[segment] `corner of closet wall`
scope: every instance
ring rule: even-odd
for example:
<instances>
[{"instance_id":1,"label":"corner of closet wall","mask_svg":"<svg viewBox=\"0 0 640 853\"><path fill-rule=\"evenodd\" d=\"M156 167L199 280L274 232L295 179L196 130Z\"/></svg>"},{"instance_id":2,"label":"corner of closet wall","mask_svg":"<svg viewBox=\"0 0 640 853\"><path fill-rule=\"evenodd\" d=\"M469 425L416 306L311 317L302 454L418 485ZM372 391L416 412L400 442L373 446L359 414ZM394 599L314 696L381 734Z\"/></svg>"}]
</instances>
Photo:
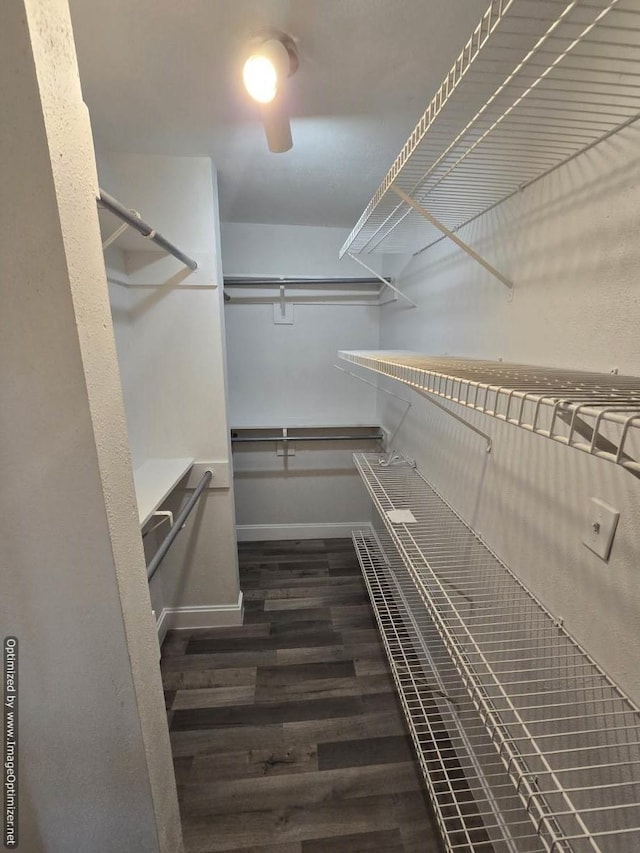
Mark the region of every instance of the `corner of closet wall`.
<instances>
[{"instance_id":1,"label":"corner of closet wall","mask_svg":"<svg viewBox=\"0 0 640 853\"><path fill-rule=\"evenodd\" d=\"M257 287L226 286L232 300L225 305L229 383L229 415L231 430L252 428L305 429L316 434L324 428L371 427L379 424L375 389L355 380L334 368L339 350L354 343L367 350L379 345L379 283L348 256L340 261L337 254L348 233L346 228L221 222L223 268L227 280L240 277L255 280ZM352 462L353 450L376 449L377 442L325 441L294 444L289 454L276 442L233 444L238 539L284 539L348 537L353 529L369 525L370 509ZM300 287L287 283L283 294L287 304L287 322L277 322L281 291L277 283L258 285L261 280L278 278L327 279L324 286L309 281ZM348 280L371 278L374 284L350 286ZM372 263L379 271L379 258Z\"/></svg>"},{"instance_id":2,"label":"corner of closet wall","mask_svg":"<svg viewBox=\"0 0 640 853\"><path fill-rule=\"evenodd\" d=\"M381 348L583 370L640 375L640 351L636 343L640 312L636 279L640 253L636 230L639 212L640 162L637 157L638 126L629 126L459 230L460 236L514 282L513 293L444 238L413 258L401 272L397 285L419 305L415 310L394 302L381 310ZM476 412L449 404L454 411L493 437L492 453L486 453L486 442L405 386L381 378L381 385L402 394L414 404L397 435L395 446L414 459L433 485L627 692L640 702L640 674L637 668L637 649L640 643L640 585L637 574L637 520L640 509L640 480L624 469ZM608 564L584 546L590 498L600 498L620 511L620 520ZM381 393L379 401L383 425L392 432L403 413L399 403Z\"/></svg>"},{"instance_id":3,"label":"corner of closet wall","mask_svg":"<svg viewBox=\"0 0 640 853\"><path fill-rule=\"evenodd\" d=\"M149 586L161 640L168 628L239 624L243 619L238 577L232 473L227 413L221 267L216 173L209 158L98 152L97 161L101 186L198 262L195 272L128 229L104 252L133 466L148 562L169 529L168 520L151 532L147 510L162 509L176 515L191 493L204 469L210 467L215 475ZM103 238L115 230L118 221L102 213Z\"/></svg>"}]
</instances>

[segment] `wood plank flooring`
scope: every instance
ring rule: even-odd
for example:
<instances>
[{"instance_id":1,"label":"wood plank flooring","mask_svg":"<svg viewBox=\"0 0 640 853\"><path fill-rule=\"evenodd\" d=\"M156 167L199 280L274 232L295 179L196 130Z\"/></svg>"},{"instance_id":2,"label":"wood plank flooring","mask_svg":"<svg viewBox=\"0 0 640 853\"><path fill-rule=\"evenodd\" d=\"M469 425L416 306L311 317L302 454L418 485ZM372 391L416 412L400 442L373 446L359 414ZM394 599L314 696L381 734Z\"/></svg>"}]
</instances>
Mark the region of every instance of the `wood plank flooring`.
<instances>
[{"instance_id":1,"label":"wood plank flooring","mask_svg":"<svg viewBox=\"0 0 640 853\"><path fill-rule=\"evenodd\" d=\"M239 550L246 623L238 628L169 632L163 646L162 670L187 853L440 853L441 848L350 539L241 543Z\"/></svg>"}]
</instances>

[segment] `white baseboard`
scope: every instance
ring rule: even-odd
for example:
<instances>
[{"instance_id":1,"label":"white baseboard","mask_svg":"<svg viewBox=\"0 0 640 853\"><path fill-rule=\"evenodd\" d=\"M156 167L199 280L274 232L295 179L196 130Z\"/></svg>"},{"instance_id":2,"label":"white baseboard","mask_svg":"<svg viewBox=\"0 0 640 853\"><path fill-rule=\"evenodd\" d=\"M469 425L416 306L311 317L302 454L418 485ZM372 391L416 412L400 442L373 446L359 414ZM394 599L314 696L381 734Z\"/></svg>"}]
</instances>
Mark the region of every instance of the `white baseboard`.
<instances>
[{"instance_id":1,"label":"white baseboard","mask_svg":"<svg viewBox=\"0 0 640 853\"><path fill-rule=\"evenodd\" d=\"M243 594L240 590L237 603L225 605L191 606L176 608L163 608L156 624L159 642L162 643L168 630L176 630L198 628L210 628L243 625Z\"/></svg>"},{"instance_id":2,"label":"white baseboard","mask_svg":"<svg viewBox=\"0 0 640 853\"><path fill-rule=\"evenodd\" d=\"M283 540L349 538L353 530L364 529L371 529L370 521L358 521L356 522L305 524L290 524L278 525L274 524L258 525L239 525L236 528L238 542Z\"/></svg>"}]
</instances>

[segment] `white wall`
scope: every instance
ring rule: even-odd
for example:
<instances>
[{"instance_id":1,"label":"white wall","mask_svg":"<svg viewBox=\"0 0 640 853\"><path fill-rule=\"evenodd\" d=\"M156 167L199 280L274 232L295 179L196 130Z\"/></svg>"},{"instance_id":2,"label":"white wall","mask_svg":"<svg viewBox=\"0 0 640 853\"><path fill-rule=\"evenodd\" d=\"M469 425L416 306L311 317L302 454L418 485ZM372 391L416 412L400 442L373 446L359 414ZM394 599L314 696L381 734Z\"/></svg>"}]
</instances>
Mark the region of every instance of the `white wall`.
<instances>
[{"instance_id":1,"label":"white wall","mask_svg":"<svg viewBox=\"0 0 640 853\"><path fill-rule=\"evenodd\" d=\"M234 509L226 399L225 357L216 175L208 158L133 155L105 151L99 158L100 178L104 189L138 211L157 230L198 261L198 271L188 274L178 260L145 251L148 244L134 234L123 236L109 253L111 303L134 469L148 459L190 457L199 462L214 462L226 470L226 477L215 477L151 583L152 600L159 619L167 610L180 610L163 621L163 627L214 624L220 617L220 608L227 608L237 621L240 617ZM192 478L177 489L163 506L177 513L195 484ZM148 560L168 527L162 527L145 541ZM190 608L201 608L195 615Z\"/></svg>"},{"instance_id":2,"label":"white wall","mask_svg":"<svg viewBox=\"0 0 640 853\"><path fill-rule=\"evenodd\" d=\"M6 6L0 36L0 77L12 84L0 87L0 109L11 132L0 134L3 204L0 210L0 435L0 616L1 636L16 635L19 643L19 849L33 853L130 850L173 853L182 849L181 829L158 662L158 653L138 527L123 408L95 204L97 181L88 117L82 100L66 0L26 0Z\"/></svg>"},{"instance_id":3,"label":"white wall","mask_svg":"<svg viewBox=\"0 0 640 853\"><path fill-rule=\"evenodd\" d=\"M372 424L376 422L376 395L374 390L348 377L333 367L337 360L337 353L347 341L369 342L377 347L379 330L379 309L373 307L294 305L294 325L274 325L273 305L244 305L231 302L225 308L228 337L227 343L229 364L230 418L232 427L267 426Z\"/></svg>"},{"instance_id":4,"label":"white wall","mask_svg":"<svg viewBox=\"0 0 640 853\"><path fill-rule=\"evenodd\" d=\"M224 271L226 275L249 276L313 276L361 278L369 275L360 264L347 256L339 259L339 252L350 231L343 228L222 222L221 229ZM381 258L373 257L367 265L379 272L383 263Z\"/></svg>"},{"instance_id":5,"label":"white wall","mask_svg":"<svg viewBox=\"0 0 640 853\"><path fill-rule=\"evenodd\" d=\"M624 130L461 231L462 236L516 282L512 302L503 286L449 243L443 241L411 262L400 284L419 305L419 310L390 305L383 313L381 344L384 348L410 349L429 354L449 354L606 372L613 368L640 376L639 320L640 292L638 285L640 202L640 126ZM401 392L417 401L395 444L418 459L420 469L596 658L639 702L640 588L638 573L638 512L640 508L640 482L628 472L580 452L458 408L464 416L494 436L494 451L487 457L481 440L405 388ZM581 544L589 497L600 497L620 510L621 517L609 564L605 564ZM384 422L391 428L397 421L399 408L380 396Z\"/></svg>"},{"instance_id":6,"label":"white wall","mask_svg":"<svg viewBox=\"0 0 640 853\"><path fill-rule=\"evenodd\" d=\"M356 339L361 347L378 347L379 308L359 305L295 304L293 325L275 325L273 304L244 304L234 300L225 306L229 379L229 418L232 427L261 426L320 426L376 424L376 391L334 369L337 351ZM317 525L317 536L331 534L319 525L345 524L343 532L368 517L368 509L352 466L351 453L356 447L299 445L287 469L271 444L234 451L237 517L243 536L250 535L245 529L267 524L283 528L282 536L303 536L301 528L283 529L288 525ZM345 229L222 223L222 250L225 275L368 277L368 273L350 259L338 261L338 252L348 233ZM318 290L312 295L319 302L328 297ZM255 536L269 535L269 531L255 530Z\"/></svg>"}]
</instances>

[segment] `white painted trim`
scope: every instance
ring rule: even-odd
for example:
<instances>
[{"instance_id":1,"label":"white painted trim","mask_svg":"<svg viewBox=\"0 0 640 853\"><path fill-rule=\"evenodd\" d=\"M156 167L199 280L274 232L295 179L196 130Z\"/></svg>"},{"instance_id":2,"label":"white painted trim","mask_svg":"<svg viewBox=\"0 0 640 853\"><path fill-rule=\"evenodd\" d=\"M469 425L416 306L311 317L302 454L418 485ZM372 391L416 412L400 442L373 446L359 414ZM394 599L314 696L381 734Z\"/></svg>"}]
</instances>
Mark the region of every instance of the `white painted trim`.
<instances>
[{"instance_id":1,"label":"white painted trim","mask_svg":"<svg viewBox=\"0 0 640 853\"><path fill-rule=\"evenodd\" d=\"M161 645L168 630L183 630L197 628L210 628L242 625L244 612L243 607L243 594L240 590L237 603L224 605L192 606L173 608L163 608L159 618L156 624L159 641Z\"/></svg>"},{"instance_id":2,"label":"white painted trim","mask_svg":"<svg viewBox=\"0 0 640 853\"><path fill-rule=\"evenodd\" d=\"M168 608L163 608L162 612L156 622L156 627L159 645L161 646L165 638L166 634L168 630L168 615L169 611Z\"/></svg>"},{"instance_id":3,"label":"white painted trim","mask_svg":"<svg viewBox=\"0 0 640 853\"><path fill-rule=\"evenodd\" d=\"M353 521L355 522L304 524L294 524L238 525L236 529L238 542L307 539L349 538L353 530L366 529L372 529L369 521Z\"/></svg>"}]
</instances>

